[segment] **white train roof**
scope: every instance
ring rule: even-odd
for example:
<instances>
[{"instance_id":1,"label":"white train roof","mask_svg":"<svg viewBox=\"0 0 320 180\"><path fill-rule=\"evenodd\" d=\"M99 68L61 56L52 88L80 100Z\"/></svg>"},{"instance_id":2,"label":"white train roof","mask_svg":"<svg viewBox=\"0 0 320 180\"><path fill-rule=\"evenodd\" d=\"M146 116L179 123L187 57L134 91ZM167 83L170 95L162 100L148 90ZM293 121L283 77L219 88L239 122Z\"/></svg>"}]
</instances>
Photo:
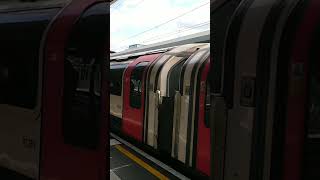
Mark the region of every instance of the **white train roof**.
<instances>
[{"instance_id":1,"label":"white train roof","mask_svg":"<svg viewBox=\"0 0 320 180\"><path fill-rule=\"evenodd\" d=\"M172 49L174 47L181 45L193 43L206 43L210 42L210 31L206 31L182 37L181 37L174 39L161 42L136 48L132 49L129 49L121 52L109 54L112 61L122 61L131 57L139 56L141 55L152 54L160 52L165 52Z\"/></svg>"}]
</instances>

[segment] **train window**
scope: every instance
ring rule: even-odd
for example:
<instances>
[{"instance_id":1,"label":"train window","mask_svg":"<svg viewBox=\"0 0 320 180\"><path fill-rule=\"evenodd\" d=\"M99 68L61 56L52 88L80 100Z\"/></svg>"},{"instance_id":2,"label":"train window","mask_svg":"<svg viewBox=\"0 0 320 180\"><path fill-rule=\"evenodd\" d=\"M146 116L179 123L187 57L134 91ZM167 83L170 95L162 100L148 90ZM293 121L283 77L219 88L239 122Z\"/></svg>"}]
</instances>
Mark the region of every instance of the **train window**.
<instances>
[{"instance_id":1,"label":"train window","mask_svg":"<svg viewBox=\"0 0 320 180\"><path fill-rule=\"evenodd\" d=\"M63 127L64 133L65 143L71 144L79 146L85 146L91 148L95 147L95 141L92 141L92 139L97 139L93 137L91 139L90 136L98 135L92 131L97 128L95 124L91 120L98 118L100 108L100 85L101 81L100 72L100 67L93 58L91 63L87 64L83 62L77 62L69 59L65 61L65 72L64 95L64 123Z\"/></svg>"},{"instance_id":2,"label":"train window","mask_svg":"<svg viewBox=\"0 0 320 180\"><path fill-rule=\"evenodd\" d=\"M145 68L148 63L149 62L142 62L138 64L137 64L133 71L132 71L130 79L130 105L131 107L139 109L141 106L141 101L142 87L142 83L143 73Z\"/></svg>"},{"instance_id":3,"label":"train window","mask_svg":"<svg viewBox=\"0 0 320 180\"><path fill-rule=\"evenodd\" d=\"M1 90L5 92L1 92L2 100L0 100L0 103L13 105L25 108L32 109L35 107L37 98L38 78L38 61L37 57L32 57L36 59L31 59L32 55L31 54L32 52L26 54L26 59L23 60L19 58L19 53L13 52L16 54L11 56L11 58L7 57L10 62L6 65L0 65L1 77L0 76L1 82ZM26 49L32 49L31 47ZM32 44L31 46L36 44Z\"/></svg>"},{"instance_id":4,"label":"train window","mask_svg":"<svg viewBox=\"0 0 320 180\"><path fill-rule=\"evenodd\" d=\"M101 113L101 101L100 97L101 79L101 65L105 57L105 40L107 29L107 13L105 10L107 6L107 3L103 2L94 5L85 12L74 27L70 34L71 34L65 50L64 71L64 93L63 116L63 120L62 124L64 143L79 147L93 149L97 148L99 141L99 133Z\"/></svg>"},{"instance_id":5,"label":"train window","mask_svg":"<svg viewBox=\"0 0 320 180\"><path fill-rule=\"evenodd\" d=\"M1 51L0 58L0 81L1 85L0 92L0 104L7 104L29 109L33 109L37 104L37 99L39 84L39 50L41 39L46 27L50 21L49 20L57 13L59 9L44 9L36 11L31 11L27 13L16 12L8 13L1 13L0 18L0 47ZM32 18L32 22L28 21ZM25 29L22 33L21 29Z\"/></svg>"},{"instance_id":6,"label":"train window","mask_svg":"<svg viewBox=\"0 0 320 180\"><path fill-rule=\"evenodd\" d=\"M320 27L318 25L318 29L316 31L312 47L310 51L311 53L310 57L309 76L308 95L309 111L309 117L307 123L308 133L310 137L318 143L320 142L320 77L319 64L320 66L319 59L320 55L319 54L319 44L320 36L318 32L320 31ZM302 69L298 72L302 72L302 76L304 71L304 66L300 65L299 69Z\"/></svg>"},{"instance_id":7,"label":"train window","mask_svg":"<svg viewBox=\"0 0 320 180\"><path fill-rule=\"evenodd\" d=\"M309 101L310 105L309 106L309 120L308 131L309 136L314 137L320 137L320 90L320 74L318 70L316 68L320 66L313 66L310 71L311 77L310 76Z\"/></svg>"},{"instance_id":8,"label":"train window","mask_svg":"<svg viewBox=\"0 0 320 180\"><path fill-rule=\"evenodd\" d=\"M126 67L126 66L113 65L110 69L110 94L118 96L121 96L122 94L122 81L123 73Z\"/></svg>"}]
</instances>

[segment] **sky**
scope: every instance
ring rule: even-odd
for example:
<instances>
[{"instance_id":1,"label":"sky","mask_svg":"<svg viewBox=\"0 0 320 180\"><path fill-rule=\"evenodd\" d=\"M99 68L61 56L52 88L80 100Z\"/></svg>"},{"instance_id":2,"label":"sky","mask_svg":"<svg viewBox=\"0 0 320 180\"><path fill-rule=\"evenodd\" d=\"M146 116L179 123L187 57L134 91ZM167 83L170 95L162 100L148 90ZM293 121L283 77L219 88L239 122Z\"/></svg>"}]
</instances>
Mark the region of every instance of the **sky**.
<instances>
[{"instance_id":1,"label":"sky","mask_svg":"<svg viewBox=\"0 0 320 180\"><path fill-rule=\"evenodd\" d=\"M210 29L210 0L118 0L111 5L110 16L110 30L111 50L118 52L126 49L133 44L143 44L145 45L163 41L180 37L186 35L193 34L199 32L205 31Z\"/></svg>"}]
</instances>

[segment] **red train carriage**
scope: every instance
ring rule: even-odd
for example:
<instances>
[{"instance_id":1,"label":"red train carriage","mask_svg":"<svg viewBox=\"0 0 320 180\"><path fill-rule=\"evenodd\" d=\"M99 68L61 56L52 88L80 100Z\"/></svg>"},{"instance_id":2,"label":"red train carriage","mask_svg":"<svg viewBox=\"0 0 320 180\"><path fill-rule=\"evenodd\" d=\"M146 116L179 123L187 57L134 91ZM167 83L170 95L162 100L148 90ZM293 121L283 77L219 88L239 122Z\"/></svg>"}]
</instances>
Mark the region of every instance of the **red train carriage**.
<instances>
[{"instance_id":1,"label":"red train carriage","mask_svg":"<svg viewBox=\"0 0 320 180\"><path fill-rule=\"evenodd\" d=\"M111 91L111 107L110 111L113 118L111 124L113 131L135 140L135 143L145 144L153 148L154 151L164 156L178 160L185 168L189 168L210 176L210 130L204 116L208 116L208 108L201 109L206 107L204 100L206 96L207 83L206 79L209 71L209 44L190 44L175 47L152 51L128 54L112 54L111 73L112 78L111 83L111 88L115 88L114 94ZM185 103L186 99L191 99L189 103ZM193 143L184 143L186 140ZM178 137L184 137L187 139L181 139ZM118 83L121 79L121 85ZM190 83L194 85L190 87ZM198 97L202 97L201 101Z\"/></svg>"},{"instance_id":2,"label":"red train carriage","mask_svg":"<svg viewBox=\"0 0 320 180\"><path fill-rule=\"evenodd\" d=\"M146 67L160 55L161 53L166 51L165 49L158 51L154 52L150 51L118 56L115 58L111 56L110 69L110 106L111 128L113 131L118 132L122 131L122 132L133 137L137 140L141 141L143 131L142 130L144 107L144 89L145 74L147 69ZM132 125L134 132L130 132ZM129 113L134 113L134 116L133 116ZM125 121L123 120L123 116L125 116ZM124 114L123 111L129 112ZM124 82L125 78L128 81Z\"/></svg>"},{"instance_id":3,"label":"red train carriage","mask_svg":"<svg viewBox=\"0 0 320 180\"><path fill-rule=\"evenodd\" d=\"M158 57L167 50L165 49L155 51L150 51L130 54L111 57L110 70L111 79L110 80L110 86L111 90L110 95L110 101L111 109L110 107L111 123L111 129L114 131L121 132L134 138L139 141L142 141L143 129L144 108L145 76L148 66Z\"/></svg>"},{"instance_id":4,"label":"red train carriage","mask_svg":"<svg viewBox=\"0 0 320 180\"><path fill-rule=\"evenodd\" d=\"M123 90L124 94L123 101L124 103L123 110L122 132L132 137L141 142L142 142L143 138L143 122L145 102L144 103L145 85L144 85L146 74L146 70L149 64L158 58L161 54L157 53L156 54L141 56L134 60L127 68L124 73L124 88Z\"/></svg>"},{"instance_id":5,"label":"red train carriage","mask_svg":"<svg viewBox=\"0 0 320 180\"><path fill-rule=\"evenodd\" d=\"M106 110L108 101L106 91L105 71L102 65L106 64L105 54L107 42L108 26L107 10L108 6L107 1L83 0L72 1L66 0L49 0L45 1L25 2L9 2L0 8L0 80L1 84L0 109L1 120L0 131L0 157L1 177L8 179L55 179L59 180L76 179L106 179L106 156L105 151L107 142Z\"/></svg>"}]
</instances>

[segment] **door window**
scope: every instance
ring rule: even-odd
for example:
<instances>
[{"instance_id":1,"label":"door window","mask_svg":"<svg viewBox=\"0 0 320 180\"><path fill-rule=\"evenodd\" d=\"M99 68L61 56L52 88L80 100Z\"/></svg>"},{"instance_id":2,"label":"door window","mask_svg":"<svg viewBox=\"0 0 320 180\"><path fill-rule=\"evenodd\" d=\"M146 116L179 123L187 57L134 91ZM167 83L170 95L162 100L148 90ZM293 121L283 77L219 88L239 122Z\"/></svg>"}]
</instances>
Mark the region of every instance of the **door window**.
<instances>
[{"instance_id":1,"label":"door window","mask_svg":"<svg viewBox=\"0 0 320 180\"><path fill-rule=\"evenodd\" d=\"M142 85L142 81L144 69L145 69L148 62L142 62L138 64L137 64L135 68L133 70L131 74L130 81L130 106L134 108L139 109L141 106Z\"/></svg>"},{"instance_id":2,"label":"door window","mask_svg":"<svg viewBox=\"0 0 320 180\"><path fill-rule=\"evenodd\" d=\"M105 40L107 29L105 25L107 22L107 15L105 10L107 3L98 3L93 6L84 13L71 31L68 43L65 50L64 70L63 119L62 127L63 131L64 142L71 145L85 148L96 149L99 143L101 123L101 102L100 98L101 84L101 64L103 63L105 52Z\"/></svg>"},{"instance_id":3,"label":"door window","mask_svg":"<svg viewBox=\"0 0 320 180\"><path fill-rule=\"evenodd\" d=\"M110 80L109 78L110 84L110 94L118 96L122 96L122 79L123 73L126 67L126 65L112 65L110 68Z\"/></svg>"}]
</instances>

